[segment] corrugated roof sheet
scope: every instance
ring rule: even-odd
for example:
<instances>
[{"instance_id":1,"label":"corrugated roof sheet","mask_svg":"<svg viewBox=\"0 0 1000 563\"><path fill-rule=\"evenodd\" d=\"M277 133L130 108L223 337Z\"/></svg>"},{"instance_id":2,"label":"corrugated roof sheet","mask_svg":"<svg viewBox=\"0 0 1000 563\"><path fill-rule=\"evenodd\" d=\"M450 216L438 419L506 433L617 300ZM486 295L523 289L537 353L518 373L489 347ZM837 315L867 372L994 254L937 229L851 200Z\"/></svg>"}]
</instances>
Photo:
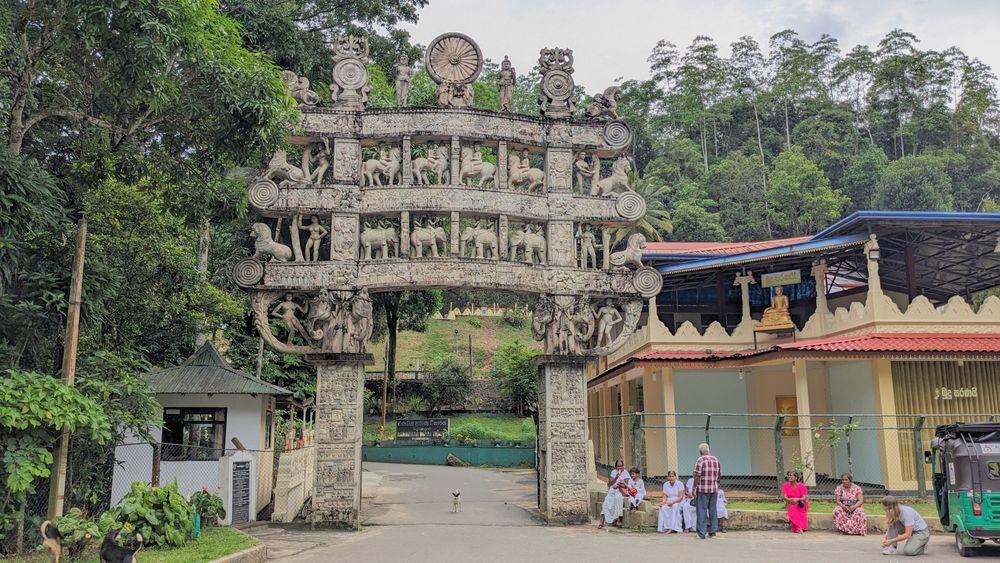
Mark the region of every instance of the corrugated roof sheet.
<instances>
[{"instance_id":1,"label":"corrugated roof sheet","mask_svg":"<svg viewBox=\"0 0 1000 563\"><path fill-rule=\"evenodd\" d=\"M708 255L729 255L768 249L780 246L790 245L809 240L809 236L749 242L647 242L643 254L647 255L668 254L674 255L681 254Z\"/></svg>"},{"instance_id":2,"label":"corrugated roof sheet","mask_svg":"<svg viewBox=\"0 0 1000 563\"><path fill-rule=\"evenodd\" d=\"M178 366L148 373L145 377L156 394L245 394L292 395L289 390L273 385L231 367L211 342L207 341L194 354Z\"/></svg>"}]
</instances>

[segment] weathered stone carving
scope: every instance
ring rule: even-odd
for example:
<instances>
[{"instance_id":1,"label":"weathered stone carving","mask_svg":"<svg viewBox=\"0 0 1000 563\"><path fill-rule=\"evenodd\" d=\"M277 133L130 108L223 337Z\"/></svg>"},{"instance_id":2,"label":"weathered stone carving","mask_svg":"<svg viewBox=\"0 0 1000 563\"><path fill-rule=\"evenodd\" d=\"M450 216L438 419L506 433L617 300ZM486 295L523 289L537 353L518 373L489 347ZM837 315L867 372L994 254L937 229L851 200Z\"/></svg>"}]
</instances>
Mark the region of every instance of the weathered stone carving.
<instances>
[{"instance_id":1,"label":"weathered stone carving","mask_svg":"<svg viewBox=\"0 0 1000 563\"><path fill-rule=\"evenodd\" d=\"M553 295L539 295L532 311L532 334L535 339L543 342L545 353L555 355L602 355L620 346L635 331L642 308L642 302L637 300L627 301L607 301L600 305L593 305L589 296ZM623 325L617 336L613 337L614 330L618 325ZM619 305L625 313L619 311Z\"/></svg>"},{"instance_id":2,"label":"weathered stone carving","mask_svg":"<svg viewBox=\"0 0 1000 563\"><path fill-rule=\"evenodd\" d=\"M283 323L287 331L287 339L286 344L293 345L293 339L295 335L300 335L303 340L308 343L310 340L310 335L298 318L298 313L304 314L308 312L308 308L295 302L291 293L286 293L283 301L278 304L271 312L271 316L280 319Z\"/></svg>"},{"instance_id":3,"label":"weathered stone carving","mask_svg":"<svg viewBox=\"0 0 1000 563\"><path fill-rule=\"evenodd\" d=\"M412 77L414 73L414 69L410 64L408 56L404 53L399 56L396 66L396 76L395 85L396 101L397 107L406 107L408 104L408 97L410 89Z\"/></svg>"},{"instance_id":4,"label":"weathered stone carving","mask_svg":"<svg viewBox=\"0 0 1000 563\"><path fill-rule=\"evenodd\" d=\"M263 265L259 260L252 258L245 258L236 263L233 270L233 277L237 284L243 287L251 287L260 282L264 275L264 270Z\"/></svg>"},{"instance_id":5,"label":"weathered stone carving","mask_svg":"<svg viewBox=\"0 0 1000 563\"><path fill-rule=\"evenodd\" d=\"M309 174L306 170L305 166L298 167L288 162L287 150L278 148L272 157L265 172L260 178L262 180L268 180L281 182L304 183L308 183L309 179ZM308 161L306 156L302 157L304 166Z\"/></svg>"},{"instance_id":6,"label":"weathered stone carving","mask_svg":"<svg viewBox=\"0 0 1000 563\"><path fill-rule=\"evenodd\" d=\"M434 221L429 219L425 219L422 226L415 223L411 230L410 238L411 246L411 257L420 258L424 257L425 248L431 257L445 256L448 243L448 238L444 228L439 225Z\"/></svg>"},{"instance_id":7,"label":"weathered stone carving","mask_svg":"<svg viewBox=\"0 0 1000 563\"><path fill-rule=\"evenodd\" d=\"M492 224L487 223L486 227L482 227L482 221L477 220L474 224L463 229L460 238L460 256L467 256L480 259L499 259L498 242L496 230Z\"/></svg>"},{"instance_id":8,"label":"weathered stone carving","mask_svg":"<svg viewBox=\"0 0 1000 563\"><path fill-rule=\"evenodd\" d=\"M546 258L547 250L545 238L542 233L543 229L537 226L529 224L522 224L521 229L511 231L509 245L509 256L511 260L517 260L517 256L520 255L523 262L531 264L546 264L547 260Z\"/></svg>"},{"instance_id":9,"label":"weathered stone carving","mask_svg":"<svg viewBox=\"0 0 1000 563\"><path fill-rule=\"evenodd\" d=\"M474 185L477 187L489 186L491 185L495 187L496 181L495 182L496 165L492 163L483 160L482 151L482 147L480 143L475 143L473 147L464 146L461 150L461 166L460 183L464 185Z\"/></svg>"},{"instance_id":10,"label":"weathered stone carving","mask_svg":"<svg viewBox=\"0 0 1000 563\"><path fill-rule=\"evenodd\" d=\"M470 84L477 78L482 69L483 59L480 48L471 38L459 33L448 33L438 37L431 42L426 51L426 69L437 84L437 102L440 107L462 108L471 106L473 95Z\"/></svg>"},{"instance_id":11,"label":"weathered stone carving","mask_svg":"<svg viewBox=\"0 0 1000 563\"><path fill-rule=\"evenodd\" d=\"M596 344L598 346L609 344L613 341L612 334L614 328L623 321L621 314L616 307L608 304L596 309L595 315L597 319Z\"/></svg>"},{"instance_id":12,"label":"weathered stone carving","mask_svg":"<svg viewBox=\"0 0 1000 563\"><path fill-rule=\"evenodd\" d=\"M272 237L271 230L267 224L258 222L252 225L250 231L250 235L254 240L254 246L255 250L253 258L257 260L263 260L267 259L281 261L288 261L292 259L292 249L288 246L275 241Z\"/></svg>"},{"instance_id":13,"label":"weathered stone carving","mask_svg":"<svg viewBox=\"0 0 1000 563\"><path fill-rule=\"evenodd\" d=\"M497 76L497 82L499 93L499 110L502 112L508 112L512 111L512 103L513 89L516 83L516 72L508 57L505 56Z\"/></svg>"},{"instance_id":14,"label":"weathered stone carving","mask_svg":"<svg viewBox=\"0 0 1000 563\"><path fill-rule=\"evenodd\" d=\"M610 196L619 191L625 192L632 191L628 183L628 174L631 170L631 163L628 158L624 156L620 156L612 166L612 171L610 176L602 178L591 184L591 195L596 196Z\"/></svg>"},{"instance_id":15,"label":"weathered stone carving","mask_svg":"<svg viewBox=\"0 0 1000 563\"><path fill-rule=\"evenodd\" d=\"M540 50L539 66L541 77L541 90L538 100L541 114L545 117L563 119L570 118L575 110L573 73L573 55L571 49L549 48Z\"/></svg>"},{"instance_id":16,"label":"weathered stone carving","mask_svg":"<svg viewBox=\"0 0 1000 563\"><path fill-rule=\"evenodd\" d=\"M599 159L593 158L588 151L580 151L576 156L574 163L575 177L575 183L577 191L582 194L589 193L597 182L599 178L600 170L600 163Z\"/></svg>"},{"instance_id":17,"label":"weathered stone carving","mask_svg":"<svg viewBox=\"0 0 1000 563\"><path fill-rule=\"evenodd\" d=\"M395 227L386 224L380 220L375 227L366 222L365 227L360 236L360 241L362 248L362 259L390 258L389 250L391 249L394 257L399 257L399 249L400 239Z\"/></svg>"},{"instance_id":18,"label":"weathered stone carving","mask_svg":"<svg viewBox=\"0 0 1000 563\"><path fill-rule=\"evenodd\" d=\"M323 288L310 303L309 314L309 328L311 339L321 342L320 349L325 352L344 353L363 353L365 343L371 334L373 326L372 314L373 310L371 300L365 288L356 293L352 291L329 291Z\"/></svg>"},{"instance_id":19,"label":"weathered stone carving","mask_svg":"<svg viewBox=\"0 0 1000 563\"><path fill-rule=\"evenodd\" d=\"M323 239L329 232L319 222L318 216L313 215L310 219L310 224L302 226L300 217L296 216L293 226L293 230L292 237L298 237L297 230L304 230L308 232L308 236L303 253L303 259L306 261L319 261L320 247Z\"/></svg>"},{"instance_id":20,"label":"weathered stone carving","mask_svg":"<svg viewBox=\"0 0 1000 563\"><path fill-rule=\"evenodd\" d=\"M598 264L596 250L596 237L590 225L581 225L577 230L576 237L579 248L578 257L579 268L599 268Z\"/></svg>"},{"instance_id":21,"label":"weathered stone carving","mask_svg":"<svg viewBox=\"0 0 1000 563\"><path fill-rule=\"evenodd\" d=\"M383 186L381 178L385 176L387 185L394 185L399 183L401 162L401 152L400 148L394 146L390 148L382 146L379 149L379 157L365 160L362 166L362 186L369 186L374 185L379 187Z\"/></svg>"},{"instance_id":22,"label":"weathered stone carving","mask_svg":"<svg viewBox=\"0 0 1000 563\"><path fill-rule=\"evenodd\" d=\"M528 150L523 150L520 157L512 151L508 160L508 167L509 181L512 187L516 187L520 186L530 192L542 192L544 183L545 173L540 169L531 167Z\"/></svg>"},{"instance_id":23,"label":"weathered stone carving","mask_svg":"<svg viewBox=\"0 0 1000 563\"><path fill-rule=\"evenodd\" d=\"M314 106L318 104L320 100L318 94L309 88L310 83L307 77L299 77L295 72L288 70L282 71L282 79L288 88L290 94L299 104L307 106Z\"/></svg>"},{"instance_id":24,"label":"weathered stone carving","mask_svg":"<svg viewBox=\"0 0 1000 563\"><path fill-rule=\"evenodd\" d=\"M642 266L642 250L646 245L645 237L640 233L635 233L629 236L627 243L626 248L620 251L611 253L610 258L610 263L612 267L619 268L626 268L630 266L637 268Z\"/></svg>"},{"instance_id":25,"label":"weathered stone carving","mask_svg":"<svg viewBox=\"0 0 1000 563\"><path fill-rule=\"evenodd\" d=\"M427 156L413 158L411 163L413 176L412 180L414 184L421 185L443 185L447 184L449 179L448 169L450 157L449 159L446 149L434 144L430 144L427 149ZM428 177L428 172L434 175Z\"/></svg>"},{"instance_id":26,"label":"weathered stone carving","mask_svg":"<svg viewBox=\"0 0 1000 563\"><path fill-rule=\"evenodd\" d=\"M588 105L585 111L588 118L595 119L602 118L619 119L619 115L617 109L618 102L621 96L618 86L611 86L606 88L603 94L596 94Z\"/></svg>"},{"instance_id":27,"label":"weathered stone carving","mask_svg":"<svg viewBox=\"0 0 1000 563\"><path fill-rule=\"evenodd\" d=\"M359 111L364 109L370 91L369 78L366 66L369 61L369 45L366 37L348 36L338 36L333 45L334 54L333 58L334 66L332 73L332 82L330 86L333 107L344 110Z\"/></svg>"},{"instance_id":28,"label":"weathered stone carving","mask_svg":"<svg viewBox=\"0 0 1000 563\"><path fill-rule=\"evenodd\" d=\"M331 224L331 260L356 260L358 243L358 220L357 216L342 215L334 215Z\"/></svg>"}]
</instances>

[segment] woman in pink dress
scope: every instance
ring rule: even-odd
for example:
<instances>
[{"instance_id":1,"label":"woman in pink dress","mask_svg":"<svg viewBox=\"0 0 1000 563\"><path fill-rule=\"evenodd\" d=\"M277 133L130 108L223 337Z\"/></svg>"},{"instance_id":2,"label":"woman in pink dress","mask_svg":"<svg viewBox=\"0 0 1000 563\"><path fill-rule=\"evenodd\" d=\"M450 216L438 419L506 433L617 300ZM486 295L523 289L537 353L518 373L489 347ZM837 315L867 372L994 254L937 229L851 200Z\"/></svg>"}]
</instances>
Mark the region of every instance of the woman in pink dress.
<instances>
[{"instance_id":1,"label":"woman in pink dress","mask_svg":"<svg viewBox=\"0 0 1000 563\"><path fill-rule=\"evenodd\" d=\"M789 471L786 475L787 482L782 485L781 492L782 499L786 502L787 508L787 518L790 524L791 531L794 533L801 533L808 530L808 507L809 505L807 497L808 491L805 485L801 483L801 475L796 471Z\"/></svg>"},{"instance_id":2,"label":"woman in pink dress","mask_svg":"<svg viewBox=\"0 0 1000 563\"><path fill-rule=\"evenodd\" d=\"M864 496L860 487L854 483L851 474L845 473L841 475L841 484L835 488L835 499L837 505L832 513L836 528L844 534L853 535L866 535L868 529L867 516L862 507Z\"/></svg>"}]
</instances>

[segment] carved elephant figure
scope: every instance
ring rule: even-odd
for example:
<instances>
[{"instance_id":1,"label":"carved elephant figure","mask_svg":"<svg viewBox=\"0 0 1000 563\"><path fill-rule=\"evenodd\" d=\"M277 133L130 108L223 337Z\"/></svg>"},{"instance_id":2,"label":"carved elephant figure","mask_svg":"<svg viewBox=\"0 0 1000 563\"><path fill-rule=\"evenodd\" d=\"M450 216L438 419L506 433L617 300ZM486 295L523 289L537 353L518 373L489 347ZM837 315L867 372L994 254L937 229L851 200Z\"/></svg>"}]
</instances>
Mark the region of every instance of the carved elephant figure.
<instances>
[{"instance_id":1,"label":"carved elephant figure","mask_svg":"<svg viewBox=\"0 0 1000 563\"><path fill-rule=\"evenodd\" d=\"M493 229L478 227L469 227L462 232L460 240L461 244L461 253L464 257L467 249L473 248L473 258L486 259L494 259L498 258L498 238Z\"/></svg>"},{"instance_id":2,"label":"carved elephant figure","mask_svg":"<svg viewBox=\"0 0 1000 563\"><path fill-rule=\"evenodd\" d=\"M529 231L519 230L513 232L510 236L510 257L514 261L518 248L523 249L524 262L531 264L546 264L546 244L545 239L542 235Z\"/></svg>"},{"instance_id":3,"label":"carved elephant figure","mask_svg":"<svg viewBox=\"0 0 1000 563\"><path fill-rule=\"evenodd\" d=\"M410 237L412 249L412 256L417 257L423 257L425 247L428 248L432 257L438 257L444 255L447 241L447 236L443 228L439 226L431 226L429 227L415 227L412 231Z\"/></svg>"},{"instance_id":4,"label":"carved elephant figure","mask_svg":"<svg viewBox=\"0 0 1000 563\"><path fill-rule=\"evenodd\" d=\"M255 252L253 256L254 259L263 260L268 258L272 261L277 261L286 262L291 260L293 255L292 250L289 246L277 242L272 239L270 227L266 224L257 222L252 225L250 235L254 240L254 244Z\"/></svg>"},{"instance_id":5,"label":"carved elephant figure","mask_svg":"<svg viewBox=\"0 0 1000 563\"><path fill-rule=\"evenodd\" d=\"M481 187L487 185L495 185L495 180L496 166L492 163L483 161L481 156L477 159L472 158L479 152L470 147L463 147L461 151L462 155L461 164L461 174L460 183L464 185L473 185Z\"/></svg>"},{"instance_id":6,"label":"carved elephant figure","mask_svg":"<svg viewBox=\"0 0 1000 563\"><path fill-rule=\"evenodd\" d=\"M360 234L360 242L363 248L363 259L389 258L389 251L390 247L394 256L399 257L399 236L394 226L383 227L367 228Z\"/></svg>"}]
</instances>

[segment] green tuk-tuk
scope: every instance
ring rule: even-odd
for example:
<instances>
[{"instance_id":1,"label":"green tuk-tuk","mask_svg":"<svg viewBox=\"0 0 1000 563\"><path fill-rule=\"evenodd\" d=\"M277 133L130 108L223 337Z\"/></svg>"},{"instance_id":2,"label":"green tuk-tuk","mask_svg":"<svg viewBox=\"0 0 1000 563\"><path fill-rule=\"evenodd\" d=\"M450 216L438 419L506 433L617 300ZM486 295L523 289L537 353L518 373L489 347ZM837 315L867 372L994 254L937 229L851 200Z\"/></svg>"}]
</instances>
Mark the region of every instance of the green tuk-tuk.
<instances>
[{"instance_id":1,"label":"green tuk-tuk","mask_svg":"<svg viewBox=\"0 0 1000 563\"><path fill-rule=\"evenodd\" d=\"M932 466L935 500L941 523L946 529L955 533L956 546L961 556L968 556L988 539L1000 543L1000 423L981 422L977 423L961 423L937 426L932 444L933 452L924 452Z\"/></svg>"}]
</instances>

